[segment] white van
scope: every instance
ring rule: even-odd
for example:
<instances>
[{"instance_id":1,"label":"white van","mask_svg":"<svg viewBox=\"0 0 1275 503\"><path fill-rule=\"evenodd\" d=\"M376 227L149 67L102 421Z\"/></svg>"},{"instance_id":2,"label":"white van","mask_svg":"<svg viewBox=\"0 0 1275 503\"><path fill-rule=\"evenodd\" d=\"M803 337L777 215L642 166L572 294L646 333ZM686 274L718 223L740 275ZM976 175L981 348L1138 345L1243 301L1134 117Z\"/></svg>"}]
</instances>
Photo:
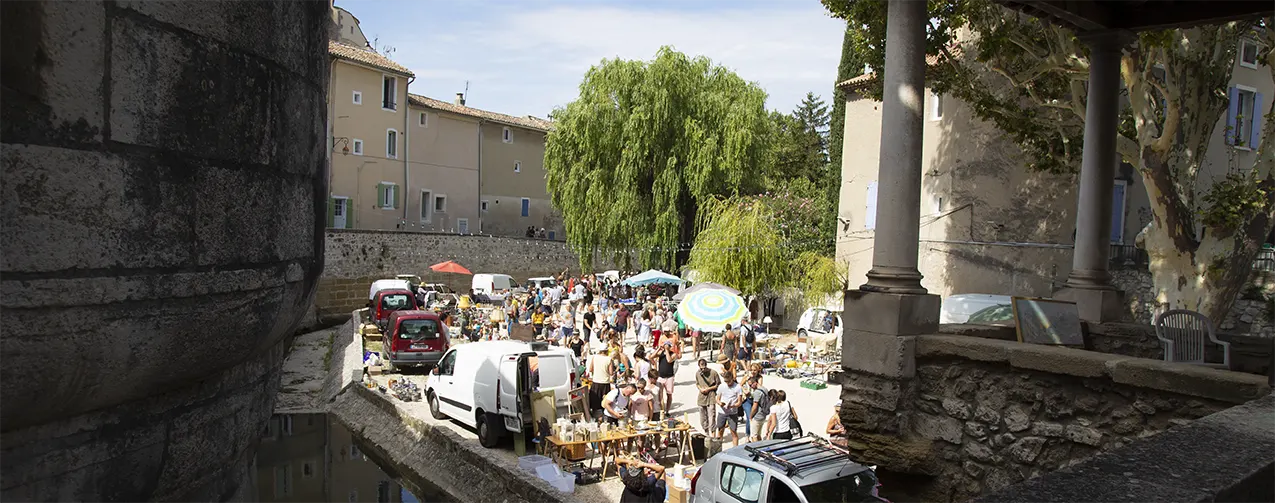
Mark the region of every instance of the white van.
<instances>
[{"instance_id":1,"label":"white van","mask_svg":"<svg viewBox=\"0 0 1275 503\"><path fill-rule=\"evenodd\" d=\"M472 279L471 288L477 293L490 296L494 294L511 290L517 285L511 276L504 274L475 274Z\"/></svg>"},{"instance_id":2,"label":"white van","mask_svg":"<svg viewBox=\"0 0 1275 503\"><path fill-rule=\"evenodd\" d=\"M525 286L529 289L538 289L552 287L557 284L556 279L551 277L534 277L528 279Z\"/></svg>"},{"instance_id":3,"label":"white van","mask_svg":"<svg viewBox=\"0 0 1275 503\"><path fill-rule=\"evenodd\" d=\"M800 316L798 324L798 337L806 338L810 348L830 349L841 342L843 330L840 313L823 308L809 308Z\"/></svg>"},{"instance_id":4,"label":"white van","mask_svg":"<svg viewBox=\"0 0 1275 503\"><path fill-rule=\"evenodd\" d=\"M531 412L532 391L554 391L556 409L564 412L569 407L571 390L579 386L578 361L573 352L566 348L551 346L543 342L506 341L483 341L458 345L446 352L426 380L424 391L432 416L437 419L448 417L477 429L480 442L484 447L494 447L506 431L516 433L534 430L534 418Z\"/></svg>"}]
</instances>

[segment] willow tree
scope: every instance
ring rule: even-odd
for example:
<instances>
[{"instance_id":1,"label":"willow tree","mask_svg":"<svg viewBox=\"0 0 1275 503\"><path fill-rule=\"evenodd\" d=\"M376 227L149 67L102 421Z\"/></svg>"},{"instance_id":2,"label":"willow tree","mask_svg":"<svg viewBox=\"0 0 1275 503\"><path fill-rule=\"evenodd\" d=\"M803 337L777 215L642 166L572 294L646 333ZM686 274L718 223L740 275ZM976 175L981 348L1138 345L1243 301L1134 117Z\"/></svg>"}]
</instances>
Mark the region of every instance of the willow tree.
<instances>
[{"instance_id":1,"label":"willow tree","mask_svg":"<svg viewBox=\"0 0 1275 503\"><path fill-rule=\"evenodd\" d=\"M589 270L594 252L603 252L622 263L674 270L686 260L696 232L697 208L712 198L758 191L767 162L770 124L764 105L767 94L756 85L703 57L691 58L664 46L652 61L604 60L586 73L577 99L551 114L556 126L546 140L544 161L548 191L556 208L561 211L569 244L579 252L582 267Z\"/></svg>"},{"instance_id":2,"label":"willow tree","mask_svg":"<svg viewBox=\"0 0 1275 503\"><path fill-rule=\"evenodd\" d=\"M1260 115L1272 98L1254 108L1252 101L1228 116L1228 107L1237 104L1230 84L1241 37L1263 42L1258 57L1260 71L1275 74L1275 31L1269 18L1143 33L1123 51L1121 66L1125 97L1117 149L1123 160L1136 168L1150 201L1152 218L1136 239L1149 255L1155 293L1161 306L1196 310L1221 320L1247 283L1255 257L1275 218L1275 114ZM1071 31L1003 7L988 0L928 0L931 22L927 27L927 54L939 60L926 79L935 92L950 94L965 102L975 115L997 126L1021 146L1033 169L1062 173L1077 170L1082 156L1088 68L1088 51ZM882 0L822 0L833 14L848 20L855 47L874 68L883 68L886 6ZM867 95L880 99L880 79ZM1209 157L1215 148L1227 149L1226 155ZM1209 162L1227 157L1221 169ZM1231 130L1238 118L1240 132Z\"/></svg>"},{"instance_id":3,"label":"willow tree","mask_svg":"<svg viewBox=\"0 0 1275 503\"><path fill-rule=\"evenodd\" d=\"M701 213L701 230L690 255L689 269L696 271L702 281L710 281L733 287L748 295L785 295L805 303L809 299L823 299L844 289L846 271L830 257L807 249L794 237L818 234L815 229L793 229L791 224L796 221L807 222L804 218L785 214L786 210L776 205L779 200L767 195L708 201Z\"/></svg>"}]
</instances>

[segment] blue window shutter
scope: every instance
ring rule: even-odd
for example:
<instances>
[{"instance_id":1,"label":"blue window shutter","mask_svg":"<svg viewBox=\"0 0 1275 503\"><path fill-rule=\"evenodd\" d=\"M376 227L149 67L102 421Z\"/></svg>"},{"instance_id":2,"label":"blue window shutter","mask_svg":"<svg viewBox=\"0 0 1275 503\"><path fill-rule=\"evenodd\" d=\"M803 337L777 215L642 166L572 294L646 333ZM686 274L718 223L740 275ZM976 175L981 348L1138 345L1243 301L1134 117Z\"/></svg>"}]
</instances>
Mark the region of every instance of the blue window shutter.
<instances>
[{"instance_id":1,"label":"blue window shutter","mask_svg":"<svg viewBox=\"0 0 1275 503\"><path fill-rule=\"evenodd\" d=\"M523 199L521 202L521 217L529 217L529 200Z\"/></svg>"},{"instance_id":2,"label":"blue window shutter","mask_svg":"<svg viewBox=\"0 0 1275 503\"><path fill-rule=\"evenodd\" d=\"M877 199L878 183L875 181L869 183L867 191L866 202L866 208L864 222L864 228L870 230L875 229L875 222L877 210Z\"/></svg>"},{"instance_id":3,"label":"blue window shutter","mask_svg":"<svg viewBox=\"0 0 1275 503\"><path fill-rule=\"evenodd\" d=\"M1112 222L1111 234L1110 238L1112 243L1122 244L1122 234L1124 219L1124 207L1126 184L1114 184L1113 191Z\"/></svg>"},{"instance_id":4,"label":"blue window shutter","mask_svg":"<svg viewBox=\"0 0 1275 503\"><path fill-rule=\"evenodd\" d=\"M1228 145L1236 145L1236 131L1238 110L1239 92L1236 87L1230 87L1228 91L1228 107L1226 119L1226 124L1225 143Z\"/></svg>"},{"instance_id":5,"label":"blue window shutter","mask_svg":"<svg viewBox=\"0 0 1275 503\"><path fill-rule=\"evenodd\" d=\"M1263 114L1262 101L1263 95L1260 93L1254 93L1253 106L1251 113L1252 120L1252 124L1250 128L1250 139L1246 146L1254 149L1258 148L1259 143L1263 129Z\"/></svg>"}]
</instances>

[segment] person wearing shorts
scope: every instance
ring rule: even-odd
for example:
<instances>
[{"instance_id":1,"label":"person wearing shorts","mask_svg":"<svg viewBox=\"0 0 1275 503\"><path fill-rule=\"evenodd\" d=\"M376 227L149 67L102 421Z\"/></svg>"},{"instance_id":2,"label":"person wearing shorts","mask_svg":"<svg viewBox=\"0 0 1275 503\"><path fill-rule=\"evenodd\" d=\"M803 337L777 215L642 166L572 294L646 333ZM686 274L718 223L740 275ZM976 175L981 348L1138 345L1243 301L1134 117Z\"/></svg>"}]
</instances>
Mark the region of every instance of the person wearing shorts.
<instances>
[{"instance_id":1,"label":"person wearing shorts","mask_svg":"<svg viewBox=\"0 0 1275 503\"><path fill-rule=\"evenodd\" d=\"M654 356L655 360L658 386L661 391L659 399L662 403L662 410L672 411L672 401L674 393L676 366L677 362L680 357L680 347L666 338L664 345L659 346Z\"/></svg>"},{"instance_id":2,"label":"person wearing shorts","mask_svg":"<svg viewBox=\"0 0 1275 503\"><path fill-rule=\"evenodd\" d=\"M715 438L723 438L724 428L728 427L733 441L732 446L738 446L739 441L738 428L738 418L742 402L744 397L742 388L736 380L734 374L730 372L724 372L722 376L723 382L718 386L716 395L717 407L717 418L715 428Z\"/></svg>"}]
</instances>

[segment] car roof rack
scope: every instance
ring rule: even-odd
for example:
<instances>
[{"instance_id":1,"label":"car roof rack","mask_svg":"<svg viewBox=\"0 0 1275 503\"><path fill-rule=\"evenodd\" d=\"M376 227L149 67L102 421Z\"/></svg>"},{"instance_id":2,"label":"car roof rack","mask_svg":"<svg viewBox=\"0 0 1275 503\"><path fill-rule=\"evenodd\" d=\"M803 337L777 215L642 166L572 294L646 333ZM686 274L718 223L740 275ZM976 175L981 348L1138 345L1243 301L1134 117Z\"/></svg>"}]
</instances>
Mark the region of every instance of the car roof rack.
<instances>
[{"instance_id":1,"label":"car roof rack","mask_svg":"<svg viewBox=\"0 0 1275 503\"><path fill-rule=\"evenodd\" d=\"M825 439L812 434L807 434L798 438L761 447L750 445L745 445L745 450L752 455L753 461L764 460L778 465L784 468L787 476L792 476L804 470L837 462L851 461L849 452L834 445Z\"/></svg>"}]
</instances>

